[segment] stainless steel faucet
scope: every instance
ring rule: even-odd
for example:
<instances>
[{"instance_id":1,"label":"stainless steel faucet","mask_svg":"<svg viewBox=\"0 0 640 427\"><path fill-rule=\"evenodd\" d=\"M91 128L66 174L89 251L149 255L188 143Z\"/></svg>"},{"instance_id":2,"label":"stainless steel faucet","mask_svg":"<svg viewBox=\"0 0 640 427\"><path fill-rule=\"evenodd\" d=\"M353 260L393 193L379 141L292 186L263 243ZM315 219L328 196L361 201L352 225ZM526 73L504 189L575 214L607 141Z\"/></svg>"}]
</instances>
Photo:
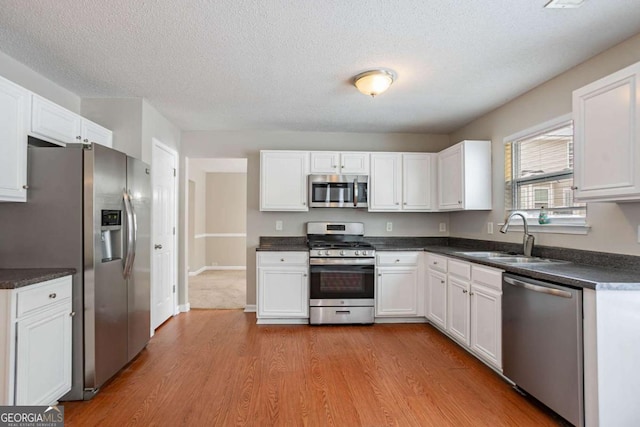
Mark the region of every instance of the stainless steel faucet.
<instances>
[{"instance_id":1,"label":"stainless steel faucet","mask_svg":"<svg viewBox=\"0 0 640 427\"><path fill-rule=\"evenodd\" d=\"M505 223L500 229L500 233L506 233L508 229L510 222L513 217L517 215L522 217L524 226L523 251L525 256L531 257L535 239L533 235L529 234L528 230L528 226L526 218L522 213L518 212L513 212L505 219Z\"/></svg>"}]
</instances>

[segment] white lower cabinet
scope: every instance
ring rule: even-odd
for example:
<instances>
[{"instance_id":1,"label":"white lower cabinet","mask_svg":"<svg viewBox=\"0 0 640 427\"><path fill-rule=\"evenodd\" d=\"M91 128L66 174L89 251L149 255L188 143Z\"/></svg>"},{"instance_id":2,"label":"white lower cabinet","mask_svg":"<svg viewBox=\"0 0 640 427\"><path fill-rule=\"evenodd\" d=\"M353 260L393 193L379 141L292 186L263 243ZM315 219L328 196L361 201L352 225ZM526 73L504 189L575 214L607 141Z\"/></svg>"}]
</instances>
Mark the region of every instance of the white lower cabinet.
<instances>
[{"instance_id":1,"label":"white lower cabinet","mask_svg":"<svg viewBox=\"0 0 640 427\"><path fill-rule=\"evenodd\" d=\"M426 316L432 324L436 326L483 361L500 371L502 370L501 316L502 278L502 270L427 253L427 275L426 279L427 295L427 311Z\"/></svg>"},{"instance_id":2,"label":"white lower cabinet","mask_svg":"<svg viewBox=\"0 0 640 427\"><path fill-rule=\"evenodd\" d=\"M424 316L424 290L422 286L420 261L422 254L418 252L378 252L376 258L376 277L375 298L376 302L375 317L415 317Z\"/></svg>"},{"instance_id":3,"label":"white lower cabinet","mask_svg":"<svg viewBox=\"0 0 640 427\"><path fill-rule=\"evenodd\" d=\"M22 288L0 291L0 305L7 309L0 320L2 331L0 335L3 339L4 350L0 356L0 382L2 386L0 393L0 405L51 405L71 389L72 311L72 280L71 275Z\"/></svg>"},{"instance_id":4,"label":"white lower cabinet","mask_svg":"<svg viewBox=\"0 0 640 427\"><path fill-rule=\"evenodd\" d=\"M309 283L308 252L258 252L257 257L257 323L261 324L272 323L308 323L309 313Z\"/></svg>"}]
</instances>

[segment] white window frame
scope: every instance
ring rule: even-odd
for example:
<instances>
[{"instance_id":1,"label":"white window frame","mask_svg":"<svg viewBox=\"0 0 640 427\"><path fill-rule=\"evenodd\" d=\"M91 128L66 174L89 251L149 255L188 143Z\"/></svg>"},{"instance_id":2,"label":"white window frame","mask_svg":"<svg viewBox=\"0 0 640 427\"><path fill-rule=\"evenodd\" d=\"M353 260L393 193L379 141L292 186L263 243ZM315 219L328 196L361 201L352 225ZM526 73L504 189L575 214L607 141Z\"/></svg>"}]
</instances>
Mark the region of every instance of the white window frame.
<instances>
[{"instance_id":1,"label":"white window frame","mask_svg":"<svg viewBox=\"0 0 640 427\"><path fill-rule=\"evenodd\" d=\"M585 215L581 216L567 215L566 217L558 215L553 216L548 224L539 224L537 215L526 214L528 227L533 231L545 233L574 234L587 234L590 228L586 221L586 208ZM572 122L572 114L566 114L508 136L502 140L505 145L555 129ZM523 229L522 220L518 215L512 219L514 230ZM569 152L567 148L567 163L569 163ZM513 162L513 155L514 151L512 147L511 161ZM515 173L515 168L512 163L512 174ZM515 184L511 186L515 190ZM506 212L507 216L511 211Z\"/></svg>"}]
</instances>

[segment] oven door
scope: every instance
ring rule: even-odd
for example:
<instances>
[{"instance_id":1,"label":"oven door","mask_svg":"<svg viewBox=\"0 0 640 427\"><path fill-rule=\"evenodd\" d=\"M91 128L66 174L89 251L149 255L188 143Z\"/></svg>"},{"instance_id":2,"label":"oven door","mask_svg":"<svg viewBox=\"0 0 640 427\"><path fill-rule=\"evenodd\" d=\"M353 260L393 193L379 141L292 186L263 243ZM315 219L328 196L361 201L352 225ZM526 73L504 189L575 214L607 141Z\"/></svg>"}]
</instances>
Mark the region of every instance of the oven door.
<instances>
[{"instance_id":1,"label":"oven door","mask_svg":"<svg viewBox=\"0 0 640 427\"><path fill-rule=\"evenodd\" d=\"M353 208L364 208L368 207L368 176L344 175L309 175L309 207L330 207Z\"/></svg>"},{"instance_id":2,"label":"oven door","mask_svg":"<svg viewBox=\"0 0 640 427\"><path fill-rule=\"evenodd\" d=\"M367 300L366 304L370 305L374 297L374 275L375 261L371 259L310 259L310 299L312 305L323 305L322 300Z\"/></svg>"}]
</instances>

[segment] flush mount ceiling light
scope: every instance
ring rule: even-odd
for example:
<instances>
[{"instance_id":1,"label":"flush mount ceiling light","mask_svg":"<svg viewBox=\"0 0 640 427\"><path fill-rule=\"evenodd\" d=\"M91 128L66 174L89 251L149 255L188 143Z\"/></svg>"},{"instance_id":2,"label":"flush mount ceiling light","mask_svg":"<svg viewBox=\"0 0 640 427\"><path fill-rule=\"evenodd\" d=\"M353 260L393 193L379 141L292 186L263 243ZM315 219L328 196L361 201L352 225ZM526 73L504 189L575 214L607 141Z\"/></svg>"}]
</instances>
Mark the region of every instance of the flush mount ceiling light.
<instances>
[{"instance_id":1,"label":"flush mount ceiling light","mask_svg":"<svg viewBox=\"0 0 640 427\"><path fill-rule=\"evenodd\" d=\"M548 8L577 8L581 6L584 2L584 0L551 0L543 7Z\"/></svg>"},{"instance_id":2,"label":"flush mount ceiling light","mask_svg":"<svg viewBox=\"0 0 640 427\"><path fill-rule=\"evenodd\" d=\"M397 76L392 70L380 68L366 71L359 74L354 77L354 84L361 93L374 97L387 90L395 80Z\"/></svg>"}]
</instances>

